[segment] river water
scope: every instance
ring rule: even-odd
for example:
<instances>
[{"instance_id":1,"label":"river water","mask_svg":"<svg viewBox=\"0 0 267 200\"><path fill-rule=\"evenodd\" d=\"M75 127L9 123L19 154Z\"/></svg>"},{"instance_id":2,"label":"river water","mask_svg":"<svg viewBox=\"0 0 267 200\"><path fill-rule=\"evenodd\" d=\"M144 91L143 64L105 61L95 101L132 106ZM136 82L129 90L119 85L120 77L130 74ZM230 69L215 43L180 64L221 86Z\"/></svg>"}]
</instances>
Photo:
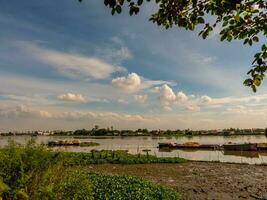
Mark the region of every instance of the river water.
<instances>
[{"instance_id":1,"label":"river water","mask_svg":"<svg viewBox=\"0 0 267 200\"><path fill-rule=\"evenodd\" d=\"M142 150L147 149L151 150L148 154L155 155L162 157L181 157L189 160L206 161L212 161L229 162L238 163L261 164L267 164L267 152L239 152L199 150L190 151L188 150L175 150L168 152L164 152L160 151L157 147L159 142L174 142L178 143L193 142L197 142L201 144L224 144L229 142L236 143L257 143L267 143L267 138L262 135L260 136L214 136L174 137L152 137L148 136L124 137L112 137L90 138L84 138L79 140L84 141L90 141L99 143L101 145L94 147L56 147L57 150L75 152L89 152L93 149L102 150L102 149L109 150L128 150L131 154L144 153ZM7 145L9 140L12 140L18 143L23 144L27 143L32 137L30 136L0 136L0 146L3 146ZM49 141L62 140L70 140L74 138L71 136L38 136L34 137L37 143L41 143L45 144Z\"/></svg>"}]
</instances>

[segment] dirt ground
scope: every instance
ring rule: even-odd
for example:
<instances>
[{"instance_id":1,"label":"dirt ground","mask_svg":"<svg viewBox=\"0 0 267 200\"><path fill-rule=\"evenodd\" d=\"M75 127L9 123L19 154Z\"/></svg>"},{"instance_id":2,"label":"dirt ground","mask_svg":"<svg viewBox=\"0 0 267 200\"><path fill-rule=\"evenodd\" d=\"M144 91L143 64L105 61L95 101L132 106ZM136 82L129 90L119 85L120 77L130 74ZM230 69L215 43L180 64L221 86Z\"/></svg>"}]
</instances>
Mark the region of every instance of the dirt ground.
<instances>
[{"instance_id":1,"label":"dirt ground","mask_svg":"<svg viewBox=\"0 0 267 200\"><path fill-rule=\"evenodd\" d=\"M97 165L91 165L86 167L86 170L91 171L104 172L118 174L123 174L139 176L160 184L170 186L179 192L185 200L196 200L213 199L217 200L250 199L267 199L267 166L262 166L235 164L214 163L208 162L186 162L188 163L176 164L153 164L131 165L115 165L111 164Z\"/></svg>"}]
</instances>

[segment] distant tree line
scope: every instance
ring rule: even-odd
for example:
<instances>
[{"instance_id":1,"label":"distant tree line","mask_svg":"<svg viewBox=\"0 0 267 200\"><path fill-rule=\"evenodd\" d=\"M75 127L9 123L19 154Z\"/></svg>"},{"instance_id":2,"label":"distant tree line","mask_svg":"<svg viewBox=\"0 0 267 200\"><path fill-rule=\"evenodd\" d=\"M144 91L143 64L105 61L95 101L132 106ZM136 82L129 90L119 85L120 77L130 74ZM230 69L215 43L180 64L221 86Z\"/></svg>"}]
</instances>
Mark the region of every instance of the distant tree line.
<instances>
[{"instance_id":1,"label":"distant tree line","mask_svg":"<svg viewBox=\"0 0 267 200\"><path fill-rule=\"evenodd\" d=\"M193 130L189 129L179 130L181 129L173 130L149 130L145 128L141 128L134 130L117 130L112 127L104 128L100 128L97 124L95 127L89 130L85 129L80 129L73 131L61 131L39 132L35 131L31 132L21 133L12 132L4 133L0 133L2 135L30 135L34 136L41 135L63 135L86 136L186 136L209 135L220 135L224 136L231 135L261 135L265 134L265 129L260 128L254 129L248 129L230 128L219 130Z\"/></svg>"}]
</instances>

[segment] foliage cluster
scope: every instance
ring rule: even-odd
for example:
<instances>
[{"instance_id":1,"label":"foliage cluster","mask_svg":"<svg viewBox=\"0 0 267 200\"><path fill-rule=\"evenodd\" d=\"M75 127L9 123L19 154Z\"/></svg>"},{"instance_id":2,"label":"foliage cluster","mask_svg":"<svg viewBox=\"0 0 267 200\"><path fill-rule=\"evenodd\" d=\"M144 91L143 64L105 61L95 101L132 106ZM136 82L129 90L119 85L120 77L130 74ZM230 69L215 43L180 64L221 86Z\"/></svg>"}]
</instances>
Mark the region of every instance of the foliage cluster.
<instances>
[{"instance_id":1,"label":"foliage cluster","mask_svg":"<svg viewBox=\"0 0 267 200\"><path fill-rule=\"evenodd\" d=\"M115 152L104 151L98 152L93 152L89 154L83 153L68 153L52 152L43 146L31 142L25 146L20 146L13 143L7 147L0 150L0 197L4 200L26 200L30 199L37 200L68 200L121 199L167 199L165 200L179 199L177 193L170 189L156 185L144 180L138 178L126 176L119 176L99 174L92 174L85 172L75 170L70 166L97 163L104 163L108 162L113 163L140 163L162 161L171 161L169 160L156 160L155 157L147 155L133 156L123 151ZM177 159L176 162L181 161Z\"/></svg>"},{"instance_id":2,"label":"foliage cluster","mask_svg":"<svg viewBox=\"0 0 267 200\"><path fill-rule=\"evenodd\" d=\"M175 26L183 28L187 30L195 30L197 26L201 26L201 30L199 34L205 40L213 30L220 30L220 37L221 41L242 40L244 44L252 45L255 43L259 42L260 38L266 39L267 33L267 0L156 0L152 2L157 4L158 10L149 18L152 22L167 29ZM261 85L267 70L267 51L266 40L265 40L259 52L255 54L252 68L248 73L251 77L244 81L244 85L251 87L254 92L256 92L256 88ZM104 4L111 9L112 16L116 13L120 14L125 6L129 11L129 15L138 14L142 5L144 4L145 0L104 0ZM150 2L150 0L146 0L146 2ZM81 2L84 0L78 0Z\"/></svg>"},{"instance_id":3,"label":"foliage cluster","mask_svg":"<svg viewBox=\"0 0 267 200\"><path fill-rule=\"evenodd\" d=\"M112 176L105 174L89 174L90 179L95 187L95 193L94 195L95 199L104 200L109 199L116 200L120 199L131 200L160 200L158 199L175 200L180 199L177 193L173 192L173 190L168 188L156 185L142 179L130 176Z\"/></svg>"}]
</instances>

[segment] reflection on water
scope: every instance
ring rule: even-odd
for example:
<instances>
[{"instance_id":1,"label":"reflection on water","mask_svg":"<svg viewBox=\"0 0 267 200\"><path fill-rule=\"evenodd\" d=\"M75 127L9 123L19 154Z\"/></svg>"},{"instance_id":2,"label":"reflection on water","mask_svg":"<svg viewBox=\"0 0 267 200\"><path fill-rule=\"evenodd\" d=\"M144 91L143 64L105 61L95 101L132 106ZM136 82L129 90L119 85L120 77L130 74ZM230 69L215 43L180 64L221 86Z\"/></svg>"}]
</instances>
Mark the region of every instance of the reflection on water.
<instances>
[{"instance_id":1,"label":"reflection on water","mask_svg":"<svg viewBox=\"0 0 267 200\"><path fill-rule=\"evenodd\" d=\"M205 136L183 137L172 137L168 138L162 137L139 136L135 137L106 137L96 138L80 137L80 140L85 141L90 141L99 143L101 145L94 147L55 147L55 149L66 151L77 152L88 152L93 149L102 150L100 149L111 150L127 150L133 154L142 153L144 154L143 150L148 149L152 150L148 154L164 157L180 157L191 160L206 161L211 161L230 162L241 163L260 164L264 163L267 164L267 152L245 152L219 151L197 150L188 150L160 151L157 147L159 142L174 142L178 143L193 142L197 142L201 144L224 144L229 142L238 143L262 143L267 142L266 136L255 136ZM24 144L31 139L31 136L0 136L0 146L4 146L8 144L8 140L13 140L19 143ZM71 136L38 136L33 138L35 138L37 143L41 144L41 143L45 144L49 141L60 140L69 140L74 138Z\"/></svg>"},{"instance_id":2,"label":"reflection on water","mask_svg":"<svg viewBox=\"0 0 267 200\"><path fill-rule=\"evenodd\" d=\"M225 150L224 153L224 155L229 155L238 156L250 158L259 158L259 156L261 152L253 151L229 151Z\"/></svg>"}]
</instances>

